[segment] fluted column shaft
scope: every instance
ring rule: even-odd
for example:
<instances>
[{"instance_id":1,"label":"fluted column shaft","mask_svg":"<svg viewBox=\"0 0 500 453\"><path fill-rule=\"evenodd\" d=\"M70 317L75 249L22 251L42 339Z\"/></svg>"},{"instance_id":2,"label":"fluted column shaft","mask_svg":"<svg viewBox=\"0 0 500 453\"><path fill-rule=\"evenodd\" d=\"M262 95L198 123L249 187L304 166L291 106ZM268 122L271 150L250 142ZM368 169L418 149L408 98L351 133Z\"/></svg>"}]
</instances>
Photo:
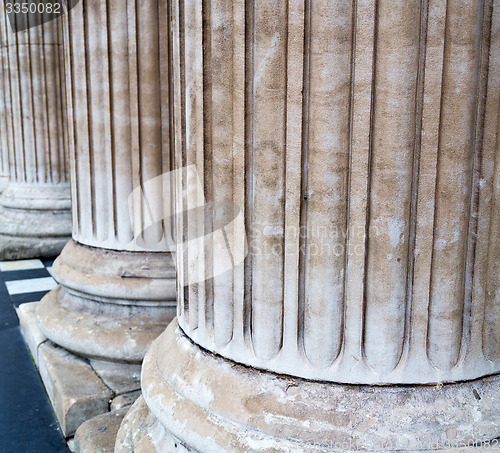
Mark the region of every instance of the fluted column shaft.
<instances>
[{"instance_id":1,"label":"fluted column shaft","mask_svg":"<svg viewBox=\"0 0 500 453\"><path fill-rule=\"evenodd\" d=\"M2 255L10 256L9 248L19 245L18 256L37 252L52 255L59 253L70 234L70 211L69 174L66 155L67 149L66 108L62 43L62 27L59 19L16 33L12 31L6 12L3 8L0 17L0 36L1 58L0 81L2 93L1 126L2 166L4 172L8 168L9 183L0 200L3 220L0 226L2 238ZM17 238L24 237L28 242L12 239L9 243L5 236ZM41 249L34 238L38 238L39 243L45 242L45 250ZM36 248L30 251L30 239Z\"/></svg>"},{"instance_id":2,"label":"fluted column shaft","mask_svg":"<svg viewBox=\"0 0 500 453\"><path fill-rule=\"evenodd\" d=\"M54 272L62 287L42 301L38 314L42 329L54 342L84 355L132 362L141 360L152 341L165 327L175 314L175 271L173 259L169 185L161 177L170 170L169 47L168 22L163 19L166 6L157 1L135 2L89 0L81 2L71 10L65 23L66 68L68 88L71 146L70 151L73 212L73 240L54 265ZM68 323L75 326L74 332L60 327ZM86 317L83 323L77 320Z\"/></svg>"},{"instance_id":3,"label":"fluted column shaft","mask_svg":"<svg viewBox=\"0 0 500 453\"><path fill-rule=\"evenodd\" d=\"M200 191L191 170L182 171L176 187L177 237L188 241L178 245L178 320L154 343L143 364L142 382L143 396L123 421L115 451L219 452L442 451L498 438L500 349L498 219L500 149L498 145L500 92L498 35L500 5L467 0L435 1L364 0L353 2L327 0L276 2L260 0L173 1L175 142L176 167L196 167ZM202 199L217 206L235 204L244 220L224 226L225 242L189 242L190 237L215 234L210 212L202 226L194 214ZM235 263L231 271L217 272L226 254ZM248 254L242 262L234 252L243 250L246 242Z\"/></svg>"},{"instance_id":4,"label":"fluted column shaft","mask_svg":"<svg viewBox=\"0 0 500 453\"><path fill-rule=\"evenodd\" d=\"M244 265L204 283L189 286L190 274L211 269L206 260L199 260L199 269L181 269L186 290L179 292L179 325L199 345L241 363L299 377L350 383L421 383L472 379L500 371L498 337L500 317L488 315L500 302L500 294L491 290L499 280L494 232L498 230L497 191L499 148L491 139L498 132L498 74L487 70L496 63L489 55L491 10L476 2L452 2L447 9L431 2L427 8L418 1L395 4L391 1L357 5L342 2L320 1L307 6L293 2L288 6L255 1L251 6L213 2L206 6L181 1L176 53L180 65L176 103L184 107L177 115L187 128L177 128L178 165L196 164L207 201L229 200L243 209L250 251ZM179 233L192 229L187 215ZM182 211L191 209L189 197L184 197ZM243 231L234 241L244 241ZM244 13L246 38L242 35Z\"/></svg>"},{"instance_id":5,"label":"fluted column shaft","mask_svg":"<svg viewBox=\"0 0 500 453\"><path fill-rule=\"evenodd\" d=\"M154 1L144 5L134 2L115 1L108 4L95 1L73 11L68 26L68 76L72 99L71 109L73 146L72 151L73 201L75 208L73 215L73 238L82 244L119 250L142 250L135 238L130 209L134 212L134 220L147 220L149 215L147 203L157 205L168 214L170 199L167 195L163 201L161 191L147 193L152 199L139 206L129 206L129 196L134 189L170 170L169 87L168 41L167 24L158 18L167 7ZM151 235L145 249L168 250L164 240L171 238L170 224L165 227L160 222L145 234Z\"/></svg>"},{"instance_id":6,"label":"fluted column shaft","mask_svg":"<svg viewBox=\"0 0 500 453\"><path fill-rule=\"evenodd\" d=\"M8 182L9 165L8 164L8 154L6 149L2 144L0 148L0 194L4 190ZM0 112L0 118L3 118L3 112ZM0 140L2 140L1 135ZM4 105L2 102L2 106Z\"/></svg>"},{"instance_id":7,"label":"fluted column shaft","mask_svg":"<svg viewBox=\"0 0 500 453\"><path fill-rule=\"evenodd\" d=\"M5 104L6 100L3 94L0 97L0 126L3 132L0 135L0 194L4 190L8 182L9 174L9 164L7 138L6 129L7 131L7 119L5 115ZM3 87L4 76L3 71L3 65L0 65L0 87L4 88ZM0 59L2 59L2 55L0 51Z\"/></svg>"}]
</instances>

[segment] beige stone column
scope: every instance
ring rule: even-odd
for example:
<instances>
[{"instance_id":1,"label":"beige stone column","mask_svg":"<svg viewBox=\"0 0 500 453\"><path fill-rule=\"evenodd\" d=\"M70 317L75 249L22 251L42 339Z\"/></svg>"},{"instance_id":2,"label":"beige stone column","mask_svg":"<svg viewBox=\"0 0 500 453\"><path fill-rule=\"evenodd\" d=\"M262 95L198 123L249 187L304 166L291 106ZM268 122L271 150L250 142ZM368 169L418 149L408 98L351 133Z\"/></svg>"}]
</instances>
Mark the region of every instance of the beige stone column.
<instances>
[{"instance_id":1,"label":"beige stone column","mask_svg":"<svg viewBox=\"0 0 500 453\"><path fill-rule=\"evenodd\" d=\"M224 249L179 247L178 318L154 344L143 362L142 396L125 419L117 439L116 452L285 452L450 450L500 437L499 258L499 50L500 5L472 1L429 2L384 0L288 2L176 0L174 4L175 147L178 166L196 165L206 202L233 203L240 208L247 232L235 222L228 229L227 251L242 250L246 239L249 253L243 263L224 273L213 272ZM188 237L197 227L190 214L200 200L189 191L194 182L185 171L178 186L179 219L177 237Z\"/></svg>"},{"instance_id":2,"label":"beige stone column","mask_svg":"<svg viewBox=\"0 0 500 453\"><path fill-rule=\"evenodd\" d=\"M7 185L8 181L8 155L4 147L0 148L0 192L1 194ZM1 113L0 113L1 116L3 114ZM1 136L0 139L1 141Z\"/></svg>"},{"instance_id":3,"label":"beige stone column","mask_svg":"<svg viewBox=\"0 0 500 453\"><path fill-rule=\"evenodd\" d=\"M160 176L170 170L169 50L168 27L163 1L134 2L89 0L80 2L69 14L65 32L66 68L69 95L73 217L73 238L54 264L53 272L60 285L43 299L38 309L38 319L41 330L51 340L69 350L85 356L124 362L140 362L150 345L175 315L175 268L171 248L170 191ZM137 196L130 196L135 188Z\"/></svg>"},{"instance_id":4,"label":"beige stone column","mask_svg":"<svg viewBox=\"0 0 500 453\"><path fill-rule=\"evenodd\" d=\"M58 255L71 235L69 173L66 154L67 143L66 110L61 22L57 20L17 33L13 32L2 4L0 18L0 99L1 155L0 176L5 176L8 169L9 181L0 198L0 259L8 259Z\"/></svg>"},{"instance_id":5,"label":"beige stone column","mask_svg":"<svg viewBox=\"0 0 500 453\"><path fill-rule=\"evenodd\" d=\"M0 195L7 185L8 181L9 173L9 169L8 150L6 130L7 126L5 112L5 98L2 91L0 95L0 126L3 132L0 135ZM3 87L3 67L4 66L0 65L0 87L4 88ZM2 59L0 51L0 60Z\"/></svg>"}]
</instances>

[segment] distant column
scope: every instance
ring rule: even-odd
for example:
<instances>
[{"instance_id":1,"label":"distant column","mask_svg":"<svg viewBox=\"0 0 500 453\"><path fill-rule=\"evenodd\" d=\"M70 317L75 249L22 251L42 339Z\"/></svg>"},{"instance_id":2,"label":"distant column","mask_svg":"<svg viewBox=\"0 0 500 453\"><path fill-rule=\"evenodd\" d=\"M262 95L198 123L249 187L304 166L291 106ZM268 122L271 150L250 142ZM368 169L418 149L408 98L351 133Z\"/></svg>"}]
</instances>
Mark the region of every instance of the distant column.
<instances>
[{"instance_id":1,"label":"distant column","mask_svg":"<svg viewBox=\"0 0 500 453\"><path fill-rule=\"evenodd\" d=\"M7 136L6 132L7 128L7 120L5 114L5 102L6 102L3 91L1 95L0 93L0 127L3 132L0 132L0 194L2 193L7 185L9 176L9 170L8 147ZM0 87L3 90L3 65L0 64ZM0 63L2 60L2 53L0 49Z\"/></svg>"},{"instance_id":2,"label":"distant column","mask_svg":"<svg viewBox=\"0 0 500 453\"><path fill-rule=\"evenodd\" d=\"M498 38L499 10L477 1L430 2L385 0L292 2L175 0L174 5L176 152L178 166L196 164L206 202L231 202L240 207L246 229L231 229L226 248L239 251L247 240L249 255L229 273L212 274L224 251L179 248L177 258L179 279L178 318L156 341L143 362L142 396L123 423L115 451L156 451L237 452L421 451L499 438L500 395L499 188L500 83ZM189 191L193 182L186 176L178 183L177 210L190 213L198 201ZM186 237L198 227L189 215L179 217L177 237Z\"/></svg>"},{"instance_id":3,"label":"distant column","mask_svg":"<svg viewBox=\"0 0 500 453\"><path fill-rule=\"evenodd\" d=\"M22 258L58 255L71 236L69 172L66 155L67 143L66 110L62 40L62 29L60 20L55 20L27 30L13 33L3 6L0 13L0 104L0 142L1 152L0 177L5 178L8 169L9 182L0 198L0 259Z\"/></svg>"},{"instance_id":4,"label":"distant column","mask_svg":"<svg viewBox=\"0 0 500 453\"><path fill-rule=\"evenodd\" d=\"M0 147L0 194L1 194L7 185L8 181L8 173L9 169L8 160L8 153L4 150L6 149L2 147L1 149ZM0 115L2 115L1 112ZM1 141L1 136L0 139Z\"/></svg>"},{"instance_id":5,"label":"distant column","mask_svg":"<svg viewBox=\"0 0 500 453\"><path fill-rule=\"evenodd\" d=\"M140 362L151 343L165 328L175 314L175 268L173 255L170 210L170 188L161 176L171 169L170 137L168 24L163 3L153 0L145 3L91 0L81 2L69 12L65 32L66 66L69 100L73 213L73 239L54 263L53 272L60 285L42 300L38 309L39 324L45 335L54 342L81 355L116 361ZM130 196L135 188L137 196Z\"/></svg>"}]
</instances>

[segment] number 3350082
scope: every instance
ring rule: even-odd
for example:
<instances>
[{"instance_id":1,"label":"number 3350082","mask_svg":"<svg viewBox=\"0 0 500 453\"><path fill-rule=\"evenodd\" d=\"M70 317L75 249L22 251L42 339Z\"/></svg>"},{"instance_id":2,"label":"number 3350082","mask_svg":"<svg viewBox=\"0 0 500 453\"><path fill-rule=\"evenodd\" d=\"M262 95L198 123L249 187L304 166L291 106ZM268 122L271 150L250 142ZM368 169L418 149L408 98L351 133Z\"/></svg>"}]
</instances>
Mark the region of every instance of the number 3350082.
<instances>
[{"instance_id":1,"label":"number 3350082","mask_svg":"<svg viewBox=\"0 0 500 453\"><path fill-rule=\"evenodd\" d=\"M5 9L8 14L13 13L17 14L21 13L25 14L30 13L47 13L51 14L52 13L57 14L61 12L61 3L48 3L43 2L37 3L19 3L5 3Z\"/></svg>"}]
</instances>

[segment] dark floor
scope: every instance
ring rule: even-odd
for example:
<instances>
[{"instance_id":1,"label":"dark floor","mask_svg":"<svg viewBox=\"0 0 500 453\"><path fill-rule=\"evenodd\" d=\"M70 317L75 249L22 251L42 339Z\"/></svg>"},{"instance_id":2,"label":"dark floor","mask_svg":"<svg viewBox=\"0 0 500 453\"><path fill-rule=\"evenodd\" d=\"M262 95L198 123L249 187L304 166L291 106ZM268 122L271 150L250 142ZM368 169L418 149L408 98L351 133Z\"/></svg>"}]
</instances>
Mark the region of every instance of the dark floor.
<instances>
[{"instance_id":1,"label":"dark floor","mask_svg":"<svg viewBox=\"0 0 500 453\"><path fill-rule=\"evenodd\" d=\"M50 275L46 268L51 266L51 261L43 262L31 259L27 266L20 265L21 270L0 270L0 408L0 453L65 453L69 451L60 431L43 386L21 333L15 309L20 303L36 301L47 292L47 287L51 285ZM10 295L5 282L15 282L9 284Z\"/></svg>"}]
</instances>

